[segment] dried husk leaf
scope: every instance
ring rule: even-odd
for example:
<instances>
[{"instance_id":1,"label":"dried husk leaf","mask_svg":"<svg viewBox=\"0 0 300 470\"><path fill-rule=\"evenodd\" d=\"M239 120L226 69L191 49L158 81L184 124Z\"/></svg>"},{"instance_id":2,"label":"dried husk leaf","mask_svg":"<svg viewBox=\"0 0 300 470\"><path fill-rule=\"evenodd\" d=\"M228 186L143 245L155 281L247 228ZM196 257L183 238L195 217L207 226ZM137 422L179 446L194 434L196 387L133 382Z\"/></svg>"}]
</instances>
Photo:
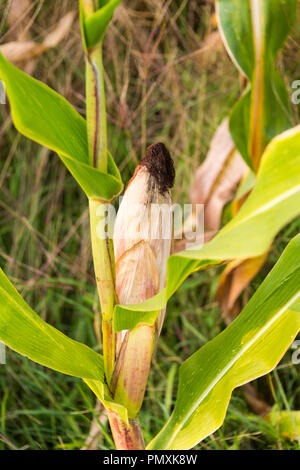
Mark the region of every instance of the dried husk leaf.
<instances>
[{"instance_id":1,"label":"dried husk leaf","mask_svg":"<svg viewBox=\"0 0 300 470\"><path fill-rule=\"evenodd\" d=\"M166 275L166 261L170 253L172 232L171 219L169 209L171 202L170 194L167 192L162 194L156 189L152 187L151 178L146 167L138 167L135 175L127 187L126 192L119 209L114 230L114 239L115 259L117 264L122 255L142 241L147 243L152 251L155 264L159 273L160 279L160 289L164 286ZM128 301L125 303L134 303L129 299L130 295L128 292Z\"/></svg>"},{"instance_id":2,"label":"dried husk leaf","mask_svg":"<svg viewBox=\"0 0 300 470\"><path fill-rule=\"evenodd\" d=\"M233 198L234 191L239 182L248 170L248 168L241 156L236 150L230 134L227 117L221 124L217 130L211 142L210 149L204 162L196 172L194 182L190 192L190 199L192 204L205 204L205 215L204 219L207 230L215 231L219 228L221 220L222 211L225 204Z\"/></svg>"},{"instance_id":3,"label":"dried husk leaf","mask_svg":"<svg viewBox=\"0 0 300 470\"><path fill-rule=\"evenodd\" d=\"M72 25L75 13L73 12L68 12L59 22L55 29L47 35L42 43L38 43L34 41L26 40L18 40L9 42L0 46L0 51L6 59L15 64L24 63L28 62L42 54L51 48L56 47L63 39L69 31Z\"/></svg>"},{"instance_id":4,"label":"dried husk leaf","mask_svg":"<svg viewBox=\"0 0 300 470\"><path fill-rule=\"evenodd\" d=\"M11 0L10 5L9 13L7 18L9 26L12 28L12 33L8 35L11 39L13 35L18 41L28 41L30 38L30 33L26 27L29 20L29 15L31 11L33 4L30 0Z\"/></svg>"},{"instance_id":5,"label":"dried husk leaf","mask_svg":"<svg viewBox=\"0 0 300 470\"><path fill-rule=\"evenodd\" d=\"M204 205L204 242L209 241L217 232L220 226L223 209L226 203L232 200L237 185L248 171L248 167L235 147L229 131L228 118L225 118L215 133L212 139L209 151L204 162L196 171L194 181L190 191L190 200L193 206L193 211L184 223L184 229L181 234L175 233L175 240L175 253L185 248L186 240L193 241L194 227L201 227L201 223L197 218L196 205L200 204ZM195 233L195 241L196 243L200 234Z\"/></svg>"},{"instance_id":6,"label":"dried husk leaf","mask_svg":"<svg viewBox=\"0 0 300 470\"><path fill-rule=\"evenodd\" d=\"M227 265L220 278L218 289L216 294L220 309L223 313L226 323L229 324L241 310L237 302L238 297L259 271L263 265L268 254L266 253L258 257L247 259L242 261L238 260L234 260Z\"/></svg>"}]
</instances>

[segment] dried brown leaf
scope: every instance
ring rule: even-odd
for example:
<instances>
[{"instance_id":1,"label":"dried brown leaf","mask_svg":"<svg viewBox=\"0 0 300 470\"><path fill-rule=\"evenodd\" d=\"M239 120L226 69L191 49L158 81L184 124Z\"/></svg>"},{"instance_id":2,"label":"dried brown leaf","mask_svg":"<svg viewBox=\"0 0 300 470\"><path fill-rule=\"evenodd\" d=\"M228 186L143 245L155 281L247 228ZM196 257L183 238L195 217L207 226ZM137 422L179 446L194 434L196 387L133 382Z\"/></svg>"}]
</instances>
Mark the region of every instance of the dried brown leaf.
<instances>
[{"instance_id":1,"label":"dried brown leaf","mask_svg":"<svg viewBox=\"0 0 300 470\"><path fill-rule=\"evenodd\" d=\"M217 130L212 140L210 149L204 162L196 172L193 185L190 192L190 199L193 204L205 204L205 227L213 231L218 229L220 225L222 211L225 204L232 199L236 186L248 170L248 168L241 156L236 150L230 134L227 117L221 124Z\"/></svg>"},{"instance_id":2,"label":"dried brown leaf","mask_svg":"<svg viewBox=\"0 0 300 470\"><path fill-rule=\"evenodd\" d=\"M70 30L75 16L75 12L71 11L66 14L58 23L54 30L48 34L45 38L42 44L48 48L52 48L55 47L63 40Z\"/></svg>"},{"instance_id":3,"label":"dried brown leaf","mask_svg":"<svg viewBox=\"0 0 300 470\"><path fill-rule=\"evenodd\" d=\"M99 447L99 445L103 432L99 422L104 426L107 421L107 415L105 414L105 410L103 406L99 400L97 400L95 408L95 412L97 416L93 418L90 429L89 433L81 450L97 450Z\"/></svg>"},{"instance_id":4,"label":"dried brown leaf","mask_svg":"<svg viewBox=\"0 0 300 470\"><path fill-rule=\"evenodd\" d=\"M247 259L243 261L235 260L229 263L223 272L220 278L219 285L216 296L221 310L223 312L226 323L229 324L238 313L240 309L236 302L240 294L255 276L264 264L267 254L266 253L258 257Z\"/></svg>"},{"instance_id":5,"label":"dried brown leaf","mask_svg":"<svg viewBox=\"0 0 300 470\"><path fill-rule=\"evenodd\" d=\"M31 11L31 7L32 5L30 0L11 0L10 8L7 19L8 23L12 30L11 34L9 36L19 41L26 41L30 40L30 34L28 29L26 26L28 22L28 18Z\"/></svg>"},{"instance_id":6,"label":"dried brown leaf","mask_svg":"<svg viewBox=\"0 0 300 470\"><path fill-rule=\"evenodd\" d=\"M0 51L4 56L8 60L13 63L27 62L27 61L31 60L44 52L48 49L42 44L37 43L33 41L13 41L0 46Z\"/></svg>"},{"instance_id":7,"label":"dried brown leaf","mask_svg":"<svg viewBox=\"0 0 300 470\"><path fill-rule=\"evenodd\" d=\"M201 226L197 219L196 204L204 204L204 242L209 241L217 232L220 226L222 213L225 204L233 198L234 192L238 184L248 171L248 167L240 155L236 150L230 134L227 117L218 128L212 139L209 151L204 162L196 171L194 181L190 193L190 199L193 206L193 211L184 224L183 239L179 239L180 234L175 233L175 239L178 239L175 243L174 251L177 252L185 248L186 238L196 243L199 239L196 233L195 240L191 240L194 233L194 227Z\"/></svg>"},{"instance_id":8,"label":"dried brown leaf","mask_svg":"<svg viewBox=\"0 0 300 470\"><path fill-rule=\"evenodd\" d=\"M19 63L25 63L35 58L45 52L49 49L57 46L67 34L71 28L75 13L73 12L68 12L59 22L55 29L47 35L42 43L38 43L33 41L13 41L0 46L0 52L10 61L16 64Z\"/></svg>"}]
</instances>

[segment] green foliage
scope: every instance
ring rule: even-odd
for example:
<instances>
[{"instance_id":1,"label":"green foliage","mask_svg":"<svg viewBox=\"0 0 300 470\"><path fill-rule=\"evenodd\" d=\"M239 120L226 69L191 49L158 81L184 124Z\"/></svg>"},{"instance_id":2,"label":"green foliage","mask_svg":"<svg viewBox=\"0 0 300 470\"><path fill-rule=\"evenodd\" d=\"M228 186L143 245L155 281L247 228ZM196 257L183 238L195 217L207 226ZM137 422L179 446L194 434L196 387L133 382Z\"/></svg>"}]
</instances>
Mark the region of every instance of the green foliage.
<instances>
[{"instance_id":1,"label":"green foliage","mask_svg":"<svg viewBox=\"0 0 300 470\"><path fill-rule=\"evenodd\" d=\"M300 329L300 290L299 286L300 274L300 234L290 242L277 263L243 311L232 324L188 359L180 368L178 393L175 408L169 420L161 432L149 445L148 449L188 449L194 446L202 439L214 431L222 424L231 394L233 389L262 375L273 369L295 337Z\"/></svg>"},{"instance_id":2,"label":"green foliage","mask_svg":"<svg viewBox=\"0 0 300 470\"><path fill-rule=\"evenodd\" d=\"M150 444L148 448L190 448L222 424L232 389L266 372L274 367L300 327L299 304L294 303L299 295L299 236L287 248L279 262L236 321L222 333L186 361L181 368L177 403L173 415L161 432ZM278 230L300 213L299 150L300 146L299 127L272 141L265 153L253 192L236 217L204 248L185 251L169 259L169 275L166 290L154 298L138 306L116 307L115 324L117 330L131 328L141 321L153 324L158 312L190 273L235 258L243 259L263 253ZM252 83L233 111L231 117L231 129L237 146L250 166L254 166L250 148L253 138L254 83L259 83L256 58L260 57L264 65L260 73L264 83L259 91L260 103L267 106L259 120L259 144L262 149L276 134L291 126L286 92L282 80L274 68L274 58L294 22L296 0L266 1L263 6L262 38L269 37L258 57L255 41L240 39L253 37L251 3L220 0L223 31L234 59ZM88 197L109 200L121 191L122 185L119 173L110 154L108 160L108 174L104 174L90 166L88 161L85 122L67 101L41 83L25 75L0 56L0 76L5 82L16 127L25 135L57 152ZM127 410L111 400L104 385L102 357L87 347L70 339L43 321L28 307L1 271L0 276L0 302L6 306L1 310L0 325L0 338L13 349L40 363L59 371L83 378L106 408L116 411L127 421ZM98 11L85 18L81 3L81 22L86 50L101 45L108 24L120 0L98 0ZM275 99L274 108L266 104ZM283 10L287 17L278 17Z\"/></svg>"},{"instance_id":3,"label":"green foliage","mask_svg":"<svg viewBox=\"0 0 300 470\"><path fill-rule=\"evenodd\" d=\"M0 326L0 338L7 346L34 361L63 373L81 378L103 380L103 360L101 356L85 345L75 341L69 338L53 327L42 320L28 305L22 298L4 274L0 269L0 301L1 305Z\"/></svg>"},{"instance_id":4,"label":"green foliage","mask_svg":"<svg viewBox=\"0 0 300 470\"><path fill-rule=\"evenodd\" d=\"M276 70L274 65L276 56L296 20L297 0L266 0L262 2L227 0L216 0L220 27L228 51L234 62L250 82L243 96L233 109L230 118L230 128L235 144L250 167L257 170L262 152L272 138L292 126L291 114L288 94L283 81Z\"/></svg>"},{"instance_id":5,"label":"green foliage","mask_svg":"<svg viewBox=\"0 0 300 470\"><path fill-rule=\"evenodd\" d=\"M123 405L119 404L112 399L107 392L107 387L100 380L86 379L85 378L85 382L94 393L106 409L118 413L126 424L128 423L128 411Z\"/></svg>"},{"instance_id":6,"label":"green foliage","mask_svg":"<svg viewBox=\"0 0 300 470\"><path fill-rule=\"evenodd\" d=\"M87 142L86 122L64 98L42 83L34 79L12 65L0 54L0 77L4 81L8 97L10 101L12 115L15 126L25 136L57 152L62 160L89 198L97 198L109 200L121 192L122 186L120 175L111 155L108 155L108 174L104 173L89 165Z\"/></svg>"},{"instance_id":7,"label":"green foliage","mask_svg":"<svg viewBox=\"0 0 300 470\"><path fill-rule=\"evenodd\" d=\"M97 46L101 44L103 39L105 35L106 30L110 22L115 9L120 4L122 0L107 0L104 2L99 2L98 9L92 14L87 16L84 11L83 4L82 0L79 3L80 9L81 27L84 46L86 51Z\"/></svg>"}]
</instances>

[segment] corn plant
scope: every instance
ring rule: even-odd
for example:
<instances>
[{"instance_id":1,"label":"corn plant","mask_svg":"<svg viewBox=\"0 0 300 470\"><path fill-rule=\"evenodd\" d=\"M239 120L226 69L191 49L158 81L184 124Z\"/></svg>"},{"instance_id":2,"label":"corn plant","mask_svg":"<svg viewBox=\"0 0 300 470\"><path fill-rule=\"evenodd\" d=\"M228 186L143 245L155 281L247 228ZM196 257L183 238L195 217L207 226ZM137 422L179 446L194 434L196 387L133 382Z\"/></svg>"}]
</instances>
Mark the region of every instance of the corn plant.
<instances>
[{"instance_id":1,"label":"corn plant","mask_svg":"<svg viewBox=\"0 0 300 470\"><path fill-rule=\"evenodd\" d=\"M86 120L61 96L40 82L22 72L0 55L0 77L5 84L14 125L22 134L56 152L86 194L89 204L92 248L95 274L101 307L103 355L68 337L41 319L23 299L2 271L0 271L0 339L10 348L45 366L69 375L81 378L106 408L116 449L145 449L145 445L138 416L143 400L152 358L161 330L168 300L191 273L235 260L245 260L263 255L280 229L300 214L300 126L293 127L285 85L274 65L275 57L296 19L297 0L220 0L216 2L221 33L229 53L247 81L247 87L230 114L230 129L236 146L255 175L255 183L251 193L236 215L211 241L202 246L195 246L171 256L172 218L162 219L160 212L149 220L150 204L171 207L170 191L175 177L173 162L166 147L160 143L151 145L137 168L121 202L113 232L109 208L110 202L120 194L123 188L121 177L107 146L107 128L102 50L106 29L120 0L80 0L79 6L86 70ZM179 373L179 383L174 410L162 429L147 445L147 449L190 449L222 425L233 389L266 373L274 368L300 330L300 236L296 236L287 246L277 263L235 321L182 364ZM136 213L130 213L134 203L138 208Z\"/></svg>"}]
</instances>

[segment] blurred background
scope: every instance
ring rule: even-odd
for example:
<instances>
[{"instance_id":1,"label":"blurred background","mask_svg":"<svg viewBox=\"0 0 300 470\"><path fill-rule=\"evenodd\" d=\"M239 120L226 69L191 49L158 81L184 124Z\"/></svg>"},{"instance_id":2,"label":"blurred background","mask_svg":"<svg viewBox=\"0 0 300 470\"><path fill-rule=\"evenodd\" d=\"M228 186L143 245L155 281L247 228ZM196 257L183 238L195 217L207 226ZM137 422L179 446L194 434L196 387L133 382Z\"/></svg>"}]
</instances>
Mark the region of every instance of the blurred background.
<instances>
[{"instance_id":1,"label":"blurred background","mask_svg":"<svg viewBox=\"0 0 300 470\"><path fill-rule=\"evenodd\" d=\"M130 179L147 146L156 141L164 142L176 163L176 182L173 192L173 202L187 203L195 171L206 156L212 136L239 96L241 87L239 74L226 52L218 32L213 0L125 0L116 11L104 42L104 58L107 101L109 147L118 164L125 183ZM25 299L43 319L73 338L101 351L99 329L99 307L92 266L87 199L56 155L20 135L12 124L9 108L7 104L0 107L0 265ZM0 366L0 449L76 449L87 446L102 449L114 448L105 416L100 410L92 393L81 380L60 374L36 364L14 352L7 350L7 364ZM0 50L16 65L64 95L81 114L85 113L84 62L76 0L0 0ZM170 413L176 393L178 367L187 357L226 327L226 321L214 297L223 267L195 274L186 281L168 304L166 321L153 363L149 384L141 414L141 424L147 440L160 430ZM274 372L254 382L251 387L234 390L225 423L220 429L196 447L202 449L300 449L300 432L283 432L276 419L266 416L274 406L281 410L300 410L300 366L292 363L290 349ZM239 298L240 309L245 305L276 261L291 237L299 231L300 219L285 228L277 237L263 267ZM300 78L299 46L300 42L300 18L276 62L290 92L292 82ZM299 122L299 106L293 105L295 123ZM224 210L223 223L230 214L230 204Z\"/></svg>"}]
</instances>

